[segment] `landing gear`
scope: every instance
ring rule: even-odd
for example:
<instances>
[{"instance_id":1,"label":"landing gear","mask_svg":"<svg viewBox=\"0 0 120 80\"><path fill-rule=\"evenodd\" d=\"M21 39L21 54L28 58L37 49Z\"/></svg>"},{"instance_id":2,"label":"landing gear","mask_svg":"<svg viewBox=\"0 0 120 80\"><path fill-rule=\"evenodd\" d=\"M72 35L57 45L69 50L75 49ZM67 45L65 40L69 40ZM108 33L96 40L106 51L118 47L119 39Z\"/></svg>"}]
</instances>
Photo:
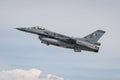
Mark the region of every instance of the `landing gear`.
<instances>
[{"instance_id":1,"label":"landing gear","mask_svg":"<svg viewBox=\"0 0 120 80\"><path fill-rule=\"evenodd\" d=\"M94 50L94 52L98 52L100 50L98 49L99 50Z\"/></svg>"},{"instance_id":2,"label":"landing gear","mask_svg":"<svg viewBox=\"0 0 120 80\"><path fill-rule=\"evenodd\" d=\"M41 43L46 44L47 46L51 45L47 42L43 41L41 41Z\"/></svg>"},{"instance_id":3,"label":"landing gear","mask_svg":"<svg viewBox=\"0 0 120 80\"><path fill-rule=\"evenodd\" d=\"M96 47L98 48L94 50L94 52L98 52L99 51L99 47Z\"/></svg>"},{"instance_id":4,"label":"landing gear","mask_svg":"<svg viewBox=\"0 0 120 80\"><path fill-rule=\"evenodd\" d=\"M75 46L77 47L74 48L74 52L81 52L81 51L80 47Z\"/></svg>"}]
</instances>

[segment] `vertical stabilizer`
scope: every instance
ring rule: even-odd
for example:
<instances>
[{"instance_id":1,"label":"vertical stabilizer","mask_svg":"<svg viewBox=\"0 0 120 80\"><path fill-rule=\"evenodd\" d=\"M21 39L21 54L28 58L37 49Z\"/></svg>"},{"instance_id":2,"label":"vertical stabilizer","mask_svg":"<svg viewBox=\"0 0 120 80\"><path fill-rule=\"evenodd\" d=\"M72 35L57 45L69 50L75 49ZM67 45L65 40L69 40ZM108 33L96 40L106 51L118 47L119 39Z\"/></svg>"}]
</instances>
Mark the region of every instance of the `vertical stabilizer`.
<instances>
[{"instance_id":1,"label":"vertical stabilizer","mask_svg":"<svg viewBox=\"0 0 120 80\"><path fill-rule=\"evenodd\" d=\"M102 30L98 30L84 37L84 39L92 43L96 43L102 36L102 35L106 32Z\"/></svg>"}]
</instances>

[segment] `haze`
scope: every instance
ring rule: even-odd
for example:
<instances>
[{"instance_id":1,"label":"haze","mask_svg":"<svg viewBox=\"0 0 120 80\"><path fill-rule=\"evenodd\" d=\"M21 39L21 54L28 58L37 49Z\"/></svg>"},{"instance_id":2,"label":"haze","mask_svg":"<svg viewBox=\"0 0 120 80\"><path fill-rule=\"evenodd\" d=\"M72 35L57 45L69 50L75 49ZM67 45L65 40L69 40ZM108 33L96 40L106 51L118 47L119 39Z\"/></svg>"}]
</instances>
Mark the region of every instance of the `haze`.
<instances>
[{"instance_id":1,"label":"haze","mask_svg":"<svg viewBox=\"0 0 120 80\"><path fill-rule=\"evenodd\" d=\"M120 80L120 49L119 44L120 38L119 33L120 35L120 1L118 0L18 0L0 0L0 69L1 71L5 70L5 72L10 71L17 69L27 70L28 71L34 68L35 69L43 71L46 74L50 73L56 75L60 77L65 80L100 80ZM80 53L76 53L72 50L57 47L53 46L49 46L49 47L41 43L37 36L32 34L26 33L21 32L14 29L14 28L19 27L28 27L39 26L37 25L43 26L48 29L56 32L70 36L81 37L83 37L88 34L98 29L106 30L106 34L100 39L101 45L99 53L86 52L84 51ZM9 78L5 79L10 80L9 76L5 76Z\"/></svg>"}]
</instances>

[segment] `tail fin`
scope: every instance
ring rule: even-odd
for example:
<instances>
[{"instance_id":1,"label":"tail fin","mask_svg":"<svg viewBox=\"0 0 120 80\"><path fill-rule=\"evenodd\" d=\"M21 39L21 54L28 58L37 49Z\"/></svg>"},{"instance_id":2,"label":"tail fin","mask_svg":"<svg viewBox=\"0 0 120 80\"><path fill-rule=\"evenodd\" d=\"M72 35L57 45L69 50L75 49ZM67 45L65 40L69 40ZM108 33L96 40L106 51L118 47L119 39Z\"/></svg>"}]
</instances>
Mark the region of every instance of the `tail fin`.
<instances>
[{"instance_id":1,"label":"tail fin","mask_svg":"<svg viewBox=\"0 0 120 80\"><path fill-rule=\"evenodd\" d=\"M102 35L106 32L102 30L98 30L84 37L84 39L92 43L96 43L102 36Z\"/></svg>"}]
</instances>

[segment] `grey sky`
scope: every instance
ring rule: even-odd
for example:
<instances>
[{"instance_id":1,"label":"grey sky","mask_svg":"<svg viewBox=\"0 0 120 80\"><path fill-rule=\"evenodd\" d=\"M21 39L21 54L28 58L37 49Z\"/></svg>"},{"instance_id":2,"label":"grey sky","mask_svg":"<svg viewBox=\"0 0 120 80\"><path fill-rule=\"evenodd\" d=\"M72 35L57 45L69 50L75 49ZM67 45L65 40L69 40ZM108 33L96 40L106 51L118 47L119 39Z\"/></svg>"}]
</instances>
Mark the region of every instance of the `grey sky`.
<instances>
[{"instance_id":1,"label":"grey sky","mask_svg":"<svg viewBox=\"0 0 120 80\"><path fill-rule=\"evenodd\" d=\"M77 79L86 80L91 80L95 79L99 80L103 79L104 80L119 80L120 78L120 49L119 45L120 37L119 38L120 30L120 1L118 0L4 0L0 0L0 66L0 70L7 69L14 69L18 68L25 69L37 68L41 70L41 69L47 73L51 73L54 74L59 75L67 80L79 80ZM98 29L102 29L106 31L106 34L102 37L100 41L102 44L100 48L100 50L98 54L90 53L89 52L75 53L71 50L52 46L48 47L43 44L40 43L40 41L36 35L24 33L16 30L13 28L18 27L28 27L35 26L37 25L45 26L45 28L46 28L59 33L64 34L71 36L82 37Z\"/></svg>"}]
</instances>

